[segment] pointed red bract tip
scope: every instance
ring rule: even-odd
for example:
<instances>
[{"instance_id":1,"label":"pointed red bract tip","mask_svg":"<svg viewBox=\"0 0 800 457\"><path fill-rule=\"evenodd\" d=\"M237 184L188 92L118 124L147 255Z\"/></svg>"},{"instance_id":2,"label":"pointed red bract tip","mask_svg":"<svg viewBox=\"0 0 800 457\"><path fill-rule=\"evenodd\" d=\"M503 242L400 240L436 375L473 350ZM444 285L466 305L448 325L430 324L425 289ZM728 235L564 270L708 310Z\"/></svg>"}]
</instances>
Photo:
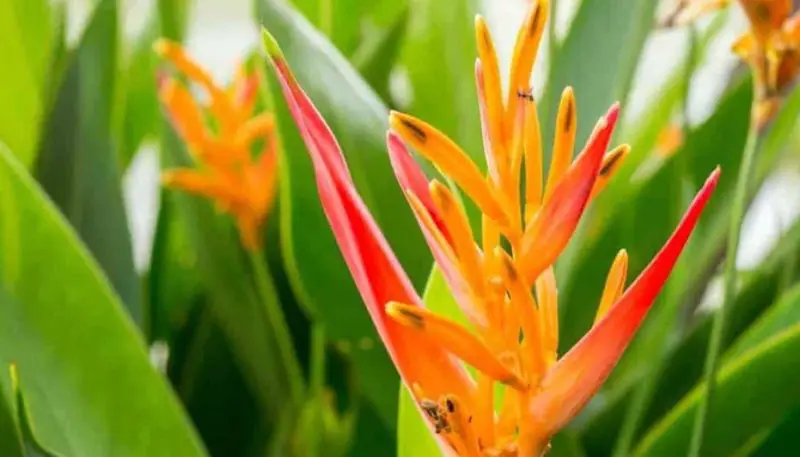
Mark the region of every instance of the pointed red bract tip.
<instances>
[{"instance_id":1,"label":"pointed red bract tip","mask_svg":"<svg viewBox=\"0 0 800 457\"><path fill-rule=\"evenodd\" d=\"M608 110L605 116L606 120L611 124L615 124L618 120L619 115L620 111L620 102L617 101L612 104Z\"/></svg>"},{"instance_id":2,"label":"pointed red bract tip","mask_svg":"<svg viewBox=\"0 0 800 457\"><path fill-rule=\"evenodd\" d=\"M599 122L583 150L558 184L525 232L522 242L520 269L529 282L533 282L540 274L556 260L569 241L576 228L589 200L593 186L597 179L604 154L607 149L619 115L619 104L614 104Z\"/></svg>"},{"instance_id":3,"label":"pointed red bract tip","mask_svg":"<svg viewBox=\"0 0 800 457\"><path fill-rule=\"evenodd\" d=\"M659 252L603 319L586 334L551 370L542 381L542 393L535 397L529 406L529 414L535 416L549 436L564 426L577 413L602 385L619 359L642 322L668 277L718 182L721 170L717 167L711 174L690 205L676 229Z\"/></svg>"},{"instance_id":4,"label":"pointed red bract tip","mask_svg":"<svg viewBox=\"0 0 800 457\"><path fill-rule=\"evenodd\" d=\"M435 398L451 391L463 399L471 399L471 380L461 364L438 345L422 340L386 315L385 303L394 301L421 306L421 301L374 219L356 190L337 142L330 129L309 98L298 84L283 57L270 52L271 61L277 73L283 95L312 159L321 203L343 257L379 334L401 376L406 383L425 383L426 392Z\"/></svg>"}]
</instances>

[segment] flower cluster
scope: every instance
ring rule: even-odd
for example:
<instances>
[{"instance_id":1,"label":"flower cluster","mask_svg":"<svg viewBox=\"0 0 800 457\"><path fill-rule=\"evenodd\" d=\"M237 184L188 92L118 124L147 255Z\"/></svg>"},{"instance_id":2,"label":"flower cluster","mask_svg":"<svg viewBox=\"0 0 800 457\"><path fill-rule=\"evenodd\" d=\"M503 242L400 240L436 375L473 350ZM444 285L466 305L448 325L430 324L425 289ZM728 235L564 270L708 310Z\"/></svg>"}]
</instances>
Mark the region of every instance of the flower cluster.
<instances>
[{"instance_id":1,"label":"flower cluster","mask_svg":"<svg viewBox=\"0 0 800 457\"><path fill-rule=\"evenodd\" d=\"M213 81L209 74L193 61L178 44L161 39L155 46L155 51L174 66L176 70L204 91L210 101L202 109L189 90L174 77L162 77L159 82L159 96L173 123L201 168L173 170L163 173L164 184L213 200L219 209L236 219L243 245L250 250L258 249L261 242L261 230L276 191L277 165L276 138L274 134L274 119L270 113L254 114L259 82L258 74L248 72L242 67L230 87L224 88ZM254 159L252 150L259 142L263 144L261 153Z\"/></svg>"},{"instance_id":2,"label":"flower cluster","mask_svg":"<svg viewBox=\"0 0 800 457\"><path fill-rule=\"evenodd\" d=\"M733 51L752 69L756 92L753 119L757 126L762 126L774 116L781 104L784 92L793 82L800 71L800 13L792 14L792 0L738 0L750 23L750 30L742 34L733 45ZM679 0L663 24L669 26L688 24L706 13L720 9L729 5L732 0Z\"/></svg>"},{"instance_id":3,"label":"flower cluster","mask_svg":"<svg viewBox=\"0 0 800 457\"><path fill-rule=\"evenodd\" d=\"M540 456L547 450L550 438L580 410L605 381L647 313L680 254L718 180L719 169L712 174L663 248L626 290L627 254L622 249L612 263L592 329L564 356L558 353L558 289L553 265L573 235L586 208L617 170L629 149L627 144L608 149L620 109L614 104L598 122L581 153L573 160L577 116L574 92L569 87L562 94L549 170L545 178L539 123L529 81L550 5L547 0L537 0L519 31L511 65L508 95L503 96L494 44L484 20L476 19L477 60L475 72L488 174L484 175L466 152L436 128L408 114L391 112L387 146L395 174L439 267L467 320L467 327L426 309L356 190L335 137L296 80L274 39L265 32L265 47L276 70L287 104L312 157L321 202L341 251L377 329L402 378L447 456ZM481 234L476 237L456 190L436 179L429 180L406 147L410 145L454 183L481 211ZM495 403L495 386L504 386L503 400Z\"/></svg>"}]
</instances>

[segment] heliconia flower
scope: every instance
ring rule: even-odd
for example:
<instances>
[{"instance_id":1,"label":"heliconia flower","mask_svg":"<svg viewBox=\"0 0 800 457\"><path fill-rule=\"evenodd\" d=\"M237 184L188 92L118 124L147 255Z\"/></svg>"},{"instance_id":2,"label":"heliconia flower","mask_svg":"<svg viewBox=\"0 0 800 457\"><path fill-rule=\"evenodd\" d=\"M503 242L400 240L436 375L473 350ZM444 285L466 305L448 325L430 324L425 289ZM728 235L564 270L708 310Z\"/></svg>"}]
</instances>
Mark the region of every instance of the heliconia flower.
<instances>
[{"instance_id":1,"label":"heliconia flower","mask_svg":"<svg viewBox=\"0 0 800 457\"><path fill-rule=\"evenodd\" d=\"M733 45L733 50L752 68L756 92L756 104L754 114L754 121L761 126L776 113L782 102L782 92L791 85L800 70L800 12L790 17L792 6L791 0L739 0L748 17L751 30L743 34Z\"/></svg>"},{"instance_id":2,"label":"heliconia flower","mask_svg":"<svg viewBox=\"0 0 800 457\"><path fill-rule=\"evenodd\" d=\"M593 327L563 358L558 355L558 291L552 265L569 241L587 204L607 183L627 151L627 145L606 152L619 111L615 104L598 122L582 153L572 161L576 122L575 100L571 89L565 90L558 115L553 156L548 175L544 180L539 125L528 85L549 2L539 0L520 29L513 57L509 95L503 100L493 43L483 19L475 21L479 54L476 72L488 173L486 177L458 146L435 128L406 114L391 113L387 144L393 168L439 267L470 324L470 329L426 309L356 190L335 137L296 80L274 39L264 31L264 43L290 110L312 158L321 203L341 251L375 325L397 369L446 455L476 457L539 457L547 449L551 437L579 412L605 381L644 318L678 258L718 180L719 170L713 172L662 249L626 290L628 256L623 249L611 266ZM428 180L405 146L404 139L448 177L475 203L482 213L481 243L476 243L465 212L454 191L438 180ZM505 386L502 404L494 403L496 385ZM464 369L465 364L474 368L474 376ZM524 172L525 191L520 189Z\"/></svg>"},{"instance_id":3,"label":"heliconia flower","mask_svg":"<svg viewBox=\"0 0 800 457\"><path fill-rule=\"evenodd\" d=\"M201 106L186 87L174 77L162 77L159 81L159 97L177 131L182 137L200 167L171 170L164 173L162 179L165 185L204 197L214 202L219 210L229 214L235 218L243 245L250 250L258 249L261 242L261 229L268 213L276 190L276 181L278 169L274 120L270 113L253 114L260 78L241 67L230 87L224 88L214 82L210 75L189 57L180 45L166 40L158 40L154 47L155 52L174 66L176 70L205 92L208 99L207 106ZM259 142L264 142L259 157L254 158L251 151Z\"/></svg>"}]
</instances>

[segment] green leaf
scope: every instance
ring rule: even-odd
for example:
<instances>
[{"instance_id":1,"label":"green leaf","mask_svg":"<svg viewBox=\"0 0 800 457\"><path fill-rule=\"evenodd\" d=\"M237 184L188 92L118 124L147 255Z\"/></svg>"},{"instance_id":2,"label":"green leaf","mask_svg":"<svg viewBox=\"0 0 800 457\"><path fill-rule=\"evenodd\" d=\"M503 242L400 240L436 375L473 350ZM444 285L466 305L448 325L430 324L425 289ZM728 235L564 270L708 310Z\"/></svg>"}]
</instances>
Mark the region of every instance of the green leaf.
<instances>
[{"instance_id":1,"label":"green leaf","mask_svg":"<svg viewBox=\"0 0 800 457\"><path fill-rule=\"evenodd\" d=\"M406 6L407 0L374 0L370 1L354 0L289 0L320 32L323 32L340 52L347 56L354 55L369 39L370 29L383 28L390 25ZM270 1L285 1L283 0L266 0Z\"/></svg>"},{"instance_id":2,"label":"green leaf","mask_svg":"<svg viewBox=\"0 0 800 457\"><path fill-rule=\"evenodd\" d=\"M0 455L7 457L26 457L23 445L23 439L19 422L17 408L15 402L16 399L10 389L1 389L0 396ZM7 379L8 373L2 374L3 380L0 384L3 387L10 385L10 381Z\"/></svg>"},{"instance_id":3,"label":"green leaf","mask_svg":"<svg viewBox=\"0 0 800 457\"><path fill-rule=\"evenodd\" d=\"M149 324L151 340L161 340L171 342L176 333L182 331L198 298L205 293L206 289L197 272L197 257L188 234L188 225L175 200L164 194L170 190L162 190L161 199L153 244L150 264L146 279L150 321Z\"/></svg>"},{"instance_id":4,"label":"green leaf","mask_svg":"<svg viewBox=\"0 0 800 457\"><path fill-rule=\"evenodd\" d=\"M474 66L477 55L473 26L477 3L473 0L409 0L409 25L399 64L406 70L411 88L411 102L406 106L401 105L402 109L435 126L461 146L482 169L485 165L474 76Z\"/></svg>"},{"instance_id":5,"label":"green leaf","mask_svg":"<svg viewBox=\"0 0 800 457\"><path fill-rule=\"evenodd\" d=\"M562 90L569 85L574 88L578 110L578 123L577 144L582 145L597 121L614 101L625 102L646 39L652 27L657 2L630 0L619 0L612 2L582 1L572 22L568 35L556 48L552 57L547 84L540 108L544 145L551 144L558 105Z\"/></svg>"},{"instance_id":6,"label":"green leaf","mask_svg":"<svg viewBox=\"0 0 800 457\"><path fill-rule=\"evenodd\" d=\"M578 435L568 430L563 430L555 435L551 441L551 449L547 454L548 457L586 457L588 453L583 449Z\"/></svg>"},{"instance_id":7,"label":"green leaf","mask_svg":"<svg viewBox=\"0 0 800 457\"><path fill-rule=\"evenodd\" d=\"M140 280L134 269L129 228L123 204L115 141L112 134L115 103L115 81L117 70L118 11L114 0L103 0L96 8L78 48L73 54L45 129L45 135L35 168L37 178L49 195L71 223L103 269L135 321L141 326L144 320L141 302Z\"/></svg>"},{"instance_id":8,"label":"green leaf","mask_svg":"<svg viewBox=\"0 0 800 457\"><path fill-rule=\"evenodd\" d=\"M0 148L0 303L0 363L16 363L24 391L30 420L37 439L45 447L61 455L108 456L172 455L186 457L205 455L201 445L169 387L150 365L141 337L99 269L66 222L7 149Z\"/></svg>"},{"instance_id":9,"label":"green leaf","mask_svg":"<svg viewBox=\"0 0 800 457\"><path fill-rule=\"evenodd\" d=\"M190 0L159 0L157 8L152 11L146 28L135 40L130 55L125 63L123 125L120 155L123 165L127 166L143 142L158 133L160 118L156 83L158 58L151 47L156 39L163 37L178 41L183 37Z\"/></svg>"},{"instance_id":10,"label":"green leaf","mask_svg":"<svg viewBox=\"0 0 800 457\"><path fill-rule=\"evenodd\" d=\"M401 46L406 35L408 20L408 11L402 11L390 28L379 33L379 37L365 42L356 52L351 59L354 65L363 77L379 95L384 101L388 102L392 99L389 90L390 75L395 65Z\"/></svg>"},{"instance_id":11,"label":"green leaf","mask_svg":"<svg viewBox=\"0 0 800 457\"><path fill-rule=\"evenodd\" d=\"M27 167L34 159L43 109L45 85L48 79L52 37L50 3L46 0L0 0L0 42L3 48L3 59L4 71L0 72L0 104L3 108L0 112L0 140L9 146Z\"/></svg>"},{"instance_id":12,"label":"green leaf","mask_svg":"<svg viewBox=\"0 0 800 457\"><path fill-rule=\"evenodd\" d=\"M158 16L161 36L172 40L179 41L183 38L186 33L187 26L190 10L194 0L157 0Z\"/></svg>"},{"instance_id":13,"label":"green leaf","mask_svg":"<svg viewBox=\"0 0 800 457\"><path fill-rule=\"evenodd\" d=\"M786 455L791 455L793 450L796 449L797 435L797 431L800 430L800 407L785 417L778 426L773 429L768 431L769 432L758 445L757 450L749 454L742 454L754 457L770 457Z\"/></svg>"},{"instance_id":14,"label":"green leaf","mask_svg":"<svg viewBox=\"0 0 800 457\"><path fill-rule=\"evenodd\" d=\"M168 370L169 376L211 455L229 455L253 457L262 456L267 437L265 432L275 425L268 422L276 417L263 414L259 404L248 385L226 335L219 326L218 322L206 301L200 300L171 346Z\"/></svg>"},{"instance_id":15,"label":"green leaf","mask_svg":"<svg viewBox=\"0 0 800 457\"><path fill-rule=\"evenodd\" d=\"M724 354L725 358L733 358L742 356L745 352L775 335L795 325L800 323L800 285L792 288L780 297L778 301L759 317L748 329Z\"/></svg>"},{"instance_id":16,"label":"green leaf","mask_svg":"<svg viewBox=\"0 0 800 457\"><path fill-rule=\"evenodd\" d=\"M416 223L391 170L385 145L388 113L377 96L340 54L296 12L282 2L260 1L258 13L262 23L277 40L297 78L331 127L341 145L357 187L413 282L419 286L425 281L432 259ZM336 244L319 202L312 165L281 96L275 96L275 111L280 123L283 152L281 156L280 223L285 264L293 289L313 318L324 322L331 338L348 351L362 380L365 394L386 423L393 426L396 419L396 397L386 394L386 386L397 385L397 374L379 340Z\"/></svg>"},{"instance_id":17,"label":"green leaf","mask_svg":"<svg viewBox=\"0 0 800 457\"><path fill-rule=\"evenodd\" d=\"M147 138L157 132L159 125L159 109L156 91L156 68L157 58L152 49L152 44L159 34L152 19L150 24L142 35L135 41L133 50L126 64L124 85L125 101L124 106L122 138L119 154L123 167L127 167L141 145Z\"/></svg>"},{"instance_id":18,"label":"green leaf","mask_svg":"<svg viewBox=\"0 0 800 457\"><path fill-rule=\"evenodd\" d=\"M795 325L759 344L742 355L727 362L721 369L714 399L714 405L711 409L704 445L704 457L729 456L765 427L777 424L780 419L800 404L800 391L797 387L797 380L800 375L800 364L793 363L800 348L800 325ZM632 455L638 456L683 455L687 449L697 406L705 389L700 385L680 402L674 410L647 433Z\"/></svg>"}]
</instances>

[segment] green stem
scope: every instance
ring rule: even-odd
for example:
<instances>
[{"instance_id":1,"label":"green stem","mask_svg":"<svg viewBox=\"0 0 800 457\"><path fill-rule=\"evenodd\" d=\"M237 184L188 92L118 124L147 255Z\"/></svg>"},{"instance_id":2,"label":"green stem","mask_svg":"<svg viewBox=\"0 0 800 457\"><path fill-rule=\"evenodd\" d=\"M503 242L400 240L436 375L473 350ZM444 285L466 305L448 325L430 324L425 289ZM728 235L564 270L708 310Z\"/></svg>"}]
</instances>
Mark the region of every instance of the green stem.
<instances>
[{"instance_id":1,"label":"green stem","mask_svg":"<svg viewBox=\"0 0 800 457\"><path fill-rule=\"evenodd\" d=\"M326 369L326 333L324 324L318 322L312 323L311 334L310 380L310 392L312 396L317 396L321 394L325 385Z\"/></svg>"},{"instance_id":2,"label":"green stem","mask_svg":"<svg viewBox=\"0 0 800 457\"><path fill-rule=\"evenodd\" d=\"M265 322L271 335L278 347L279 357L287 377L287 384L293 404L300 405L303 397L304 384L302 373L293 345L291 335L279 302L276 298L277 294L269 274L266 269L263 259L259 252L247 251L250 261L260 299L263 305L261 309L265 312Z\"/></svg>"},{"instance_id":3,"label":"green stem","mask_svg":"<svg viewBox=\"0 0 800 457\"><path fill-rule=\"evenodd\" d=\"M326 454L325 449L322 449L323 438L322 437L326 432L323 417L326 407L323 396L323 389L325 384L326 366L325 354L326 335L324 323L314 322L311 327L310 369L309 372L309 396L316 404L313 418L317 432L307 436L309 457L318 457Z\"/></svg>"},{"instance_id":4,"label":"green stem","mask_svg":"<svg viewBox=\"0 0 800 457\"><path fill-rule=\"evenodd\" d=\"M705 361L704 372L704 377L706 388L706 395L702 396L700 404L696 414L689 454L690 457L700 457L702 449L704 436L715 387L719 356L721 351L726 327L728 310L734 299L737 278L736 267L736 255L740 237L742 223L746 208L748 191L754 172L753 160L757 147L758 128L751 122L736 185L726 251L726 259L724 275L724 292L723 301L714 318L711 336Z\"/></svg>"}]
</instances>

